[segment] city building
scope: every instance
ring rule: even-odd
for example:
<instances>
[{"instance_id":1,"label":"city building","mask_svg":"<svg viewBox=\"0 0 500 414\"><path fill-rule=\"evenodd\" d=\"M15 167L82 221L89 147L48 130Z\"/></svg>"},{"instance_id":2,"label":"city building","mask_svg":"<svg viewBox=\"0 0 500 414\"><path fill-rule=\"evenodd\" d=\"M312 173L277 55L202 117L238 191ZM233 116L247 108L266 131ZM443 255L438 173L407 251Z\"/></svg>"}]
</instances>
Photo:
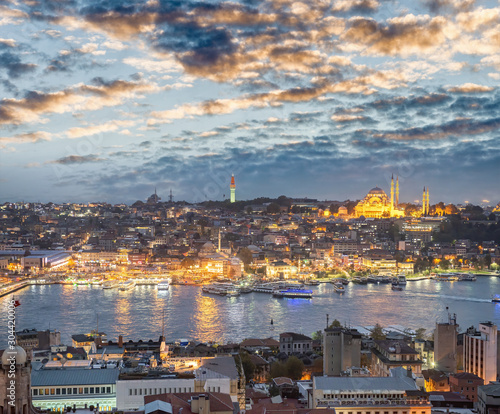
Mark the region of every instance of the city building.
<instances>
[{"instance_id":1,"label":"city building","mask_svg":"<svg viewBox=\"0 0 500 414\"><path fill-rule=\"evenodd\" d=\"M468 328L463 339L463 362L464 372L472 373L483 379L487 383L497 380L497 326L491 322L483 322L479 324L479 331L472 327Z\"/></svg>"},{"instance_id":2,"label":"city building","mask_svg":"<svg viewBox=\"0 0 500 414\"><path fill-rule=\"evenodd\" d=\"M25 329L22 331L16 332L17 344L24 348L27 351L34 349L46 349L53 345L57 345L61 344L61 336L59 331L53 330L38 331L35 329Z\"/></svg>"},{"instance_id":3,"label":"city building","mask_svg":"<svg viewBox=\"0 0 500 414\"><path fill-rule=\"evenodd\" d=\"M86 408L93 406L103 411L116 410L117 403L116 396L116 384L119 374L119 369L115 368L101 369L69 368L51 369L43 368L31 372L31 389L33 406L43 410L66 411L67 407Z\"/></svg>"},{"instance_id":4,"label":"city building","mask_svg":"<svg viewBox=\"0 0 500 414\"><path fill-rule=\"evenodd\" d=\"M272 263L271 263L266 266L266 276L269 278L275 278L286 279L295 277L297 273L297 268L282 261L277 261Z\"/></svg>"},{"instance_id":5,"label":"city building","mask_svg":"<svg viewBox=\"0 0 500 414\"><path fill-rule=\"evenodd\" d=\"M478 402L478 387L484 385L484 380L476 375L471 373L465 372L456 373L449 376L450 391L459 393L465 396L470 400L474 402Z\"/></svg>"},{"instance_id":6,"label":"city building","mask_svg":"<svg viewBox=\"0 0 500 414\"><path fill-rule=\"evenodd\" d=\"M291 332L280 333L280 352L283 352L289 355L296 353L304 353L308 351L312 351L312 345L313 339L305 335Z\"/></svg>"},{"instance_id":7,"label":"city building","mask_svg":"<svg viewBox=\"0 0 500 414\"><path fill-rule=\"evenodd\" d=\"M382 413L399 414L431 414L431 406L427 398L427 394L419 389L414 380L406 375L406 370L400 370L395 376L387 377L331 377L321 376L313 377L313 385L312 390L308 395L308 408L334 408L337 414L357 413L362 414Z\"/></svg>"},{"instance_id":8,"label":"city building","mask_svg":"<svg viewBox=\"0 0 500 414\"><path fill-rule=\"evenodd\" d=\"M452 315L448 312L448 322L444 323L437 322L434 334L434 360L436 369L443 372L454 373L457 371L457 342L458 326L456 320L456 314Z\"/></svg>"},{"instance_id":9,"label":"city building","mask_svg":"<svg viewBox=\"0 0 500 414\"><path fill-rule=\"evenodd\" d=\"M323 335L323 374L330 376L339 376L350 367L360 367L361 349L361 335L357 330L339 327L331 327L325 329Z\"/></svg>"},{"instance_id":10,"label":"city building","mask_svg":"<svg viewBox=\"0 0 500 414\"><path fill-rule=\"evenodd\" d=\"M375 340L372 350L372 367L371 371L374 376L386 377L390 375L391 369L399 367L406 369L411 370L414 375L421 377L421 373L422 361L418 352L401 340Z\"/></svg>"},{"instance_id":11,"label":"city building","mask_svg":"<svg viewBox=\"0 0 500 414\"><path fill-rule=\"evenodd\" d=\"M18 345L11 349L0 351L1 360L0 375L0 413L7 414L31 414L33 411L31 401L30 387L31 379L30 375L31 365L25 350ZM15 378L12 378L11 373L15 368Z\"/></svg>"},{"instance_id":12,"label":"city building","mask_svg":"<svg viewBox=\"0 0 500 414\"><path fill-rule=\"evenodd\" d=\"M398 206L399 196L399 181L397 178L396 195L396 199L395 201L394 186L394 180L392 176L391 181L391 195L390 200L385 191L378 187L372 188L369 192L355 207L355 216L358 217L364 216L366 218L379 218L400 217L404 216L404 209L400 209Z\"/></svg>"},{"instance_id":13,"label":"city building","mask_svg":"<svg viewBox=\"0 0 500 414\"><path fill-rule=\"evenodd\" d=\"M477 404L477 410L478 414L482 414L497 413L500 411L500 382L496 381L483 386L479 386L477 395L478 399Z\"/></svg>"},{"instance_id":14,"label":"city building","mask_svg":"<svg viewBox=\"0 0 500 414\"><path fill-rule=\"evenodd\" d=\"M185 393L171 393L144 397L145 408L150 405L156 402L164 403L167 405L164 409L166 413L172 414L176 413L189 414L233 414L235 411L234 405L230 395L217 392L189 392Z\"/></svg>"}]
</instances>

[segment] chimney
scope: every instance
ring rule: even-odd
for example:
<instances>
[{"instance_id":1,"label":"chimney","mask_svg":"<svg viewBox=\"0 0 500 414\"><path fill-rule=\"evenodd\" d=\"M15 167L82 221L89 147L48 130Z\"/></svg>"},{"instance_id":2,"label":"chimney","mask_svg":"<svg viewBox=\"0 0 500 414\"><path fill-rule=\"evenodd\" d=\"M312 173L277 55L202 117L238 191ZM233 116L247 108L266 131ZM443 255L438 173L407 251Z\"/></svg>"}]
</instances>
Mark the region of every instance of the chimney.
<instances>
[{"instance_id":1,"label":"chimney","mask_svg":"<svg viewBox=\"0 0 500 414\"><path fill-rule=\"evenodd\" d=\"M401 353L401 346L399 342L396 342L395 347L396 354L397 352L398 354Z\"/></svg>"},{"instance_id":2,"label":"chimney","mask_svg":"<svg viewBox=\"0 0 500 414\"><path fill-rule=\"evenodd\" d=\"M122 335L119 335L118 340L118 345L120 348L123 347L123 339Z\"/></svg>"},{"instance_id":3,"label":"chimney","mask_svg":"<svg viewBox=\"0 0 500 414\"><path fill-rule=\"evenodd\" d=\"M191 407L191 412L194 414L198 414L199 410L199 397L197 396L192 396L191 399L190 403Z\"/></svg>"},{"instance_id":4,"label":"chimney","mask_svg":"<svg viewBox=\"0 0 500 414\"><path fill-rule=\"evenodd\" d=\"M407 375L409 378L413 378L412 373L412 369L409 365L409 367L407 367Z\"/></svg>"},{"instance_id":5,"label":"chimney","mask_svg":"<svg viewBox=\"0 0 500 414\"><path fill-rule=\"evenodd\" d=\"M210 414L210 395L208 394L205 395L204 403L204 407L203 414ZM201 412L199 413L201 414Z\"/></svg>"}]
</instances>

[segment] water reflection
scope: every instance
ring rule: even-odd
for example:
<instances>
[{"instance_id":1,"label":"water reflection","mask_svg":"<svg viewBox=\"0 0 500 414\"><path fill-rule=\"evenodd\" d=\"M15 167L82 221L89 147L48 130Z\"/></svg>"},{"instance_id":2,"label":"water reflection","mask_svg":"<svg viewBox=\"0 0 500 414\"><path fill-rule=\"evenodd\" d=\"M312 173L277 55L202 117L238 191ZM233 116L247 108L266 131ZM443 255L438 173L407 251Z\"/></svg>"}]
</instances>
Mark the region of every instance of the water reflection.
<instances>
[{"instance_id":1,"label":"water reflection","mask_svg":"<svg viewBox=\"0 0 500 414\"><path fill-rule=\"evenodd\" d=\"M441 282L427 281L409 282L402 292L391 291L391 286L386 284L361 286L349 284L342 295L336 293L330 283L311 288L315 293L312 300L277 299L265 294L252 293L233 298L228 298L203 294L201 288L193 286L172 286L169 291L158 291L154 286L138 286L131 292L121 292L116 289L105 290L97 287L64 285L34 286L16 292L15 297L20 300L21 306L16 309L16 321L18 329L60 329L64 343L69 343L70 335L89 332L96 327L96 314L99 314L99 330L107 333L109 339L114 340L121 334L126 339L156 339L162 332L162 312L165 316L165 334L170 341L182 338L219 342L236 341L252 337L277 337L280 332L293 331L310 335L317 330L325 328L327 312L331 320L338 319L342 324L359 325L373 325L377 322L384 326L398 324L414 328L423 327L430 331L434 328L436 321L446 318L446 305L456 314L461 327L476 325L479 320L490 320L500 324L500 305L491 304L491 294L500 293L499 280L494 277L478 277L477 282ZM7 327L6 312L0 312L0 326ZM0 301L0 309L5 310L10 297L2 297ZM0 348L5 347L5 335L0 335ZM270 330L272 318L274 323L274 330Z\"/></svg>"}]
</instances>

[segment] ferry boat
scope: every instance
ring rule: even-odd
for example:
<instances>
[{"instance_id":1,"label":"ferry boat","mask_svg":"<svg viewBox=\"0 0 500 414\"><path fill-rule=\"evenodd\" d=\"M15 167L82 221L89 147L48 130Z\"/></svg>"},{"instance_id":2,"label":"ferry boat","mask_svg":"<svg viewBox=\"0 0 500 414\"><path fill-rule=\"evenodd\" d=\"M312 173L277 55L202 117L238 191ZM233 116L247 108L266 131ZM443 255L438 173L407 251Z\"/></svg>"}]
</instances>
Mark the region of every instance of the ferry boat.
<instances>
[{"instance_id":1,"label":"ferry boat","mask_svg":"<svg viewBox=\"0 0 500 414\"><path fill-rule=\"evenodd\" d=\"M167 280L166 280L159 282L157 285L157 290L169 290L170 282Z\"/></svg>"},{"instance_id":2,"label":"ferry boat","mask_svg":"<svg viewBox=\"0 0 500 414\"><path fill-rule=\"evenodd\" d=\"M135 288L136 284L134 280L126 280L128 281L121 282L119 286L119 290L122 291L127 291L131 290Z\"/></svg>"},{"instance_id":3,"label":"ferry boat","mask_svg":"<svg viewBox=\"0 0 500 414\"><path fill-rule=\"evenodd\" d=\"M337 283L333 285L333 287L336 293L343 293L345 292L345 288L342 283Z\"/></svg>"},{"instance_id":4,"label":"ferry boat","mask_svg":"<svg viewBox=\"0 0 500 414\"><path fill-rule=\"evenodd\" d=\"M397 277L398 285L406 285L407 283L406 276L404 275L398 275Z\"/></svg>"},{"instance_id":5,"label":"ferry boat","mask_svg":"<svg viewBox=\"0 0 500 414\"><path fill-rule=\"evenodd\" d=\"M209 285L203 286L202 291L209 294L215 294L221 296L231 297L235 297L240 295L240 291L237 287L230 283L217 283L217 282Z\"/></svg>"},{"instance_id":6,"label":"ferry boat","mask_svg":"<svg viewBox=\"0 0 500 414\"><path fill-rule=\"evenodd\" d=\"M458 281L459 279L459 278L456 274L452 273L440 273L442 274L437 274L435 280L438 281Z\"/></svg>"},{"instance_id":7,"label":"ferry boat","mask_svg":"<svg viewBox=\"0 0 500 414\"><path fill-rule=\"evenodd\" d=\"M309 279L304 282L305 285L313 286L317 286L321 283L317 280L313 279Z\"/></svg>"},{"instance_id":8,"label":"ferry boat","mask_svg":"<svg viewBox=\"0 0 500 414\"><path fill-rule=\"evenodd\" d=\"M312 298L313 294L312 290L303 289L299 288L289 288L285 289L276 289L272 292L274 297L283 298L301 298L308 299Z\"/></svg>"},{"instance_id":9,"label":"ferry boat","mask_svg":"<svg viewBox=\"0 0 500 414\"><path fill-rule=\"evenodd\" d=\"M105 289L110 289L118 287L120 283L118 280L108 280L104 282L103 281L102 288Z\"/></svg>"},{"instance_id":10,"label":"ferry boat","mask_svg":"<svg viewBox=\"0 0 500 414\"><path fill-rule=\"evenodd\" d=\"M366 285L368 282L367 278L358 277L354 277L352 280L353 283L359 284Z\"/></svg>"},{"instance_id":11,"label":"ferry boat","mask_svg":"<svg viewBox=\"0 0 500 414\"><path fill-rule=\"evenodd\" d=\"M477 279L477 278L474 274L470 273L466 274L464 274L460 275L459 280L460 281L476 281Z\"/></svg>"}]
</instances>

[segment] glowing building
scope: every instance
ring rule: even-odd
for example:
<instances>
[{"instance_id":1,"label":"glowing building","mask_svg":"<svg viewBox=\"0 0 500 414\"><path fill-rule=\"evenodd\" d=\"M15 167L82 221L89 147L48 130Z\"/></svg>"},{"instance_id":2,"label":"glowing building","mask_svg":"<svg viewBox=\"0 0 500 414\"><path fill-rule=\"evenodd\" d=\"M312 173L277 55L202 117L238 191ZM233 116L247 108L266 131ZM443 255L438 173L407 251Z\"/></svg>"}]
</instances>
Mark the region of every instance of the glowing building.
<instances>
[{"instance_id":1,"label":"glowing building","mask_svg":"<svg viewBox=\"0 0 500 414\"><path fill-rule=\"evenodd\" d=\"M394 179L392 176L391 181L391 195L390 200L385 191L378 187L372 188L369 192L355 207L355 216L358 217L363 216L369 218L396 217L400 217L404 216L404 209L399 209L398 205L399 201L399 179L396 180L396 191L394 191Z\"/></svg>"},{"instance_id":2,"label":"glowing building","mask_svg":"<svg viewBox=\"0 0 500 414\"><path fill-rule=\"evenodd\" d=\"M232 174L230 186L230 202L233 203L235 202L235 183L234 174Z\"/></svg>"}]
</instances>

